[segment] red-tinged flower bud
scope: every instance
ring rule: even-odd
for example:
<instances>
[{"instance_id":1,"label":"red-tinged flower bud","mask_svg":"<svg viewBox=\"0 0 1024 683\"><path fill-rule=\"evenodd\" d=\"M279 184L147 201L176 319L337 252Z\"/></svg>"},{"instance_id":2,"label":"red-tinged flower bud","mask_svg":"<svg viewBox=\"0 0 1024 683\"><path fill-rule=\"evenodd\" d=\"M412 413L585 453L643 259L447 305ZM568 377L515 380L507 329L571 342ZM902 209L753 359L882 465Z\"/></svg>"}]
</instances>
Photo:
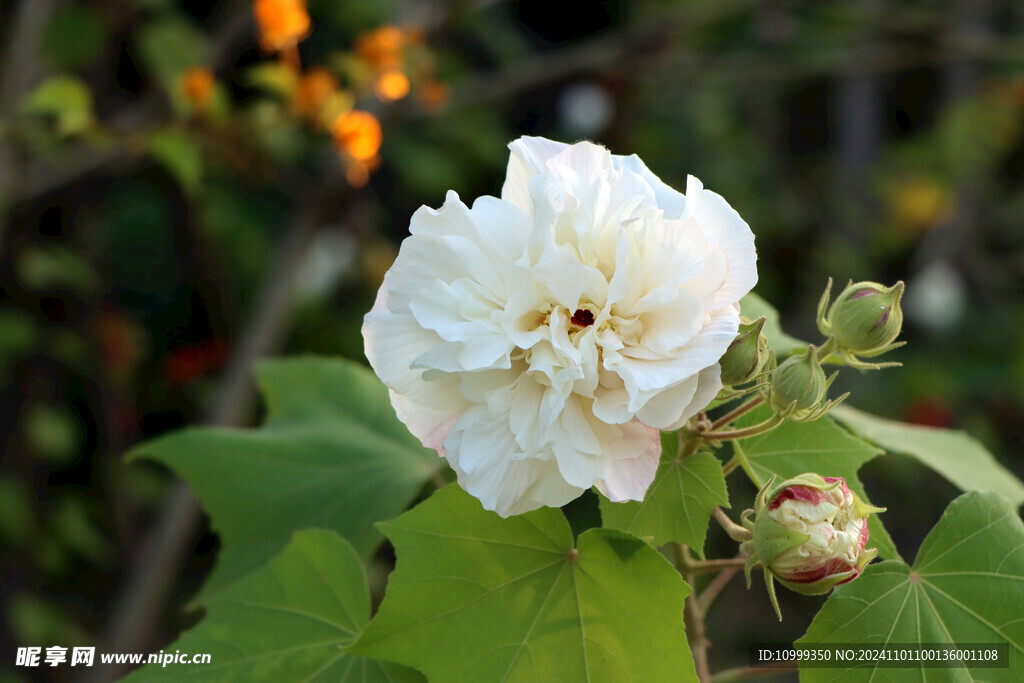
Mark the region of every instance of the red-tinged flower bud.
<instances>
[{"instance_id":1,"label":"red-tinged flower bud","mask_svg":"<svg viewBox=\"0 0 1024 683\"><path fill-rule=\"evenodd\" d=\"M868 515L885 510L867 504L851 491L842 477L824 477L808 473L776 485L771 482L759 493L751 540L743 544L742 550L748 557L760 562L773 577L793 591L808 595L828 593L834 586L854 580L877 553L876 549L868 549Z\"/></svg>"}]
</instances>

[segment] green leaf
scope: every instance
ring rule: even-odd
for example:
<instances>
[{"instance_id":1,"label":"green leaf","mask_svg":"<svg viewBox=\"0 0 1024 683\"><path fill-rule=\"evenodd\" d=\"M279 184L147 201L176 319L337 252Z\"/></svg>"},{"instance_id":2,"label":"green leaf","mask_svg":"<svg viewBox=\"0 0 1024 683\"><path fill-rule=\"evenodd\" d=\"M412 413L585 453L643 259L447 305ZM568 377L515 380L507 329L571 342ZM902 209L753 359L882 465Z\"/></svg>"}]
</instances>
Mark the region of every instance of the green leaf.
<instances>
[{"instance_id":1,"label":"green leaf","mask_svg":"<svg viewBox=\"0 0 1024 683\"><path fill-rule=\"evenodd\" d=\"M47 518L47 524L54 530L55 535L66 548L81 554L96 564L106 568L112 568L117 565L114 560L116 554L98 522L90 513L88 501L66 493L61 498Z\"/></svg>"},{"instance_id":2,"label":"green leaf","mask_svg":"<svg viewBox=\"0 0 1024 683\"><path fill-rule=\"evenodd\" d=\"M906 455L934 470L963 491L996 491L1018 506L1024 501L1024 484L1000 464L977 440L963 432L914 425L883 419L847 406L841 406L832 412L834 418L865 439L890 452Z\"/></svg>"},{"instance_id":3,"label":"green leaf","mask_svg":"<svg viewBox=\"0 0 1024 683\"><path fill-rule=\"evenodd\" d=\"M807 349L808 343L786 334L781 327L778 311L765 300L751 291L740 302L742 315L752 320L764 315L767 319L763 332L772 348L780 358Z\"/></svg>"},{"instance_id":4,"label":"green leaf","mask_svg":"<svg viewBox=\"0 0 1024 683\"><path fill-rule=\"evenodd\" d=\"M11 636L19 642L28 643L60 643L63 647L85 646L90 644L95 636L84 631L72 614L68 613L60 603L51 595L38 596L27 592L15 592L5 598L5 615ZM25 679L14 678L19 682Z\"/></svg>"},{"instance_id":5,"label":"green leaf","mask_svg":"<svg viewBox=\"0 0 1024 683\"><path fill-rule=\"evenodd\" d=\"M87 5L77 4L70 4L56 10L46 29L44 43L46 55L57 69L76 69L87 66L96 59L101 52L108 39L109 31L108 27L99 11Z\"/></svg>"},{"instance_id":6,"label":"green leaf","mask_svg":"<svg viewBox=\"0 0 1024 683\"><path fill-rule=\"evenodd\" d=\"M639 539L610 529L591 529L580 535L575 550L570 528L559 510L547 508L506 519L483 509L478 501L453 484L395 520L381 525L396 548L398 561L379 612L352 652L414 666L435 683L474 681L696 681L694 666L683 630L683 604L690 589L660 553Z\"/></svg>"},{"instance_id":7,"label":"green leaf","mask_svg":"<svg viewBox=\"0 0 1024 683\"><path fill-rule=\"evenodd\" d=\"M396 665L369 660L349 654L345 649L359 636L370 616L370 598L362 563L351 545L332 531L313 529L296 533L291 543L265 566L249 574L208 600L205 619L163 650L168 653L210 654L210 663L160 665L156 662L140 669L123 679L130 682L158 680L217 681L309 681L412 682L425 680L418 672Z\"/></svg>"},{"instance_id":8,"label":"green leaf","mask_svg":"<svg viewBox=\"0 0 1024 683\"><path fill-rule=\"evenodd\" d=\"M140 57L150 73L163 81L166 87L173 88L178 77L187 69L193 66L209 64L212 51L208 37L194 24L181 18L169 18L146 23L140 31L138 42Z\"/></svg>"},{"instance_id":9,"label":"green leaf","mask_svg":"<svg viewBox=\"0 0 1024 683\"><path fill-rule=\"evenodd\" d=\"M73 415L60 404L50 403L35 403L25 407L22 418L26 439L32 448L40 457L53 462L64 463L78 455L82 438L80 425Z\"/></svg>"},{"instance_id":10,"label":"green leaf","mask_svg":"<svg viewBox=\"0 0 1024 683\"><path fill-rule=\"evenodd\" d=\"M27 247L20 255L16 265L19 279L26 288L36 291L55 289L63 287L79 293L89 294L95 292L100 287L100 279L94 267L81 255L73 250L53 245Z\"/></svg>"},{"instance_id":11,"label":"green leaf","mask_svg":"<svg viewBox=\"0 0 1024 683\"><path fill-rule=\"evenodd\" d=\"M31 494L29 486L23 481L7 475L0 475L0 538L9 548L15 545L19 545L33 538L35 526L35 503Z\"/></svg>"},{"instance_id":12,"label":"green leaf","mask_svg":"<svg viewBox=\"0 0 1024 683\"><path fill-rule=\"evenodd\" d=\"M866 494L856 473L863 464L880 454L879 450L848 432L826 416L812 422L799 423L787 421L769 432L733 442L733 447L750 479L760 489L774 473L781 481L806 472L814 472L824 476L842 476L851 490L870 502L884 507L884 501L873 501ZM877 515L869 517L870 546L878 548L880 556L884 558L898 558L899 554ZM737 420L737 427L753 425L768 418L771 412L762 406Z\"/></svg>"},{"instance_id":13,"label":"green leaf","mask_svg":"<svg viewBox=\"0 0 1024 683\"><path fill-rule=\"evenodd\" d=\"M600 505L604 526L642 537L653 537L653 543L659 545L672 541L687 544L702 560L704 543L712 508L716 506L729 507L729 499L721 464L718 459L708 453L698 453L682 459L678 458L678 434L673 432L662 433L662 460L655 478L642 502L614 503L601 496Z\"/></svg>"},{"instance_id":14,"label":"green leaf","mask_svg":"<svg viewBox=\"0 0 1024 683\"><path fill-rule=\"evenodd\" d=\"M172 129L164 129L152 133L147 140L147 152L172 175L186 192L195 193L199 188L202 180L203 166L202 151L196 139L186 133Z\"/></svg>"},{"instance_id":15,"label":"green leaf","mask_svg":"<svg viewBox=\"0 0 1024 683\"><path fill-rule=\"evenodd\" d=\"M216 569L204 589L211 592L262 564L283 547L294 531L311 527L332 528L347 538L364 558L372 554L383 538L372 524L400 513L442 462L433 451L425 450L395 417L386 389L370 371L350 361L312 357L267 361L258 368L258 381L267 402L267 418L261 429L192 428L135 447L129 457L151 457L170 467L188 481L212 518L212 527L222 535L223 546Z\"/></svg>"},{"instance_id":16,"label":"green leaf","mask_svg":"<svg viewBox=\"0 0 1024 683\"><path fill-rule=\"evenodd\" d=\"M955 499L923 543L912 569L901 561L889 561L867 567L861 578L835 589L799 643L871 644L908 643L1009 644L1009 668L926 669L916 668L877 668L837 669L801 668L801 681L899 681L950 680L1019 681L1024 662L1024 526L1011 503L998 494L970 492Z\"/></svg>"},{"instance_id":17,"label":"green leaf","mask_svg":"<svg viewBox=\"0 0 1024 683\"><path fill-rule=\"evenodd\" d=\"M93 106L92 93L84 82L76 77L65 75L57 75L47 79L27 95L21 106L26 113L52 116L55 120L58 132L62 135L72 135L84 132L93 123Z\"/></svg>"},{"instance_id":18,"label":"green leaf","mask_svg":"<svg viewBox=\"0 0 1024 683\"><path fill-rule=\"evenodd\" d=\"M297 80L297 74L293 68L281 62L275 61L271 62L260 62L250 67L244 72L243 77L247 85L253 88L284 97L290 96L295 89Z\"/></svg>"}]
</instances>

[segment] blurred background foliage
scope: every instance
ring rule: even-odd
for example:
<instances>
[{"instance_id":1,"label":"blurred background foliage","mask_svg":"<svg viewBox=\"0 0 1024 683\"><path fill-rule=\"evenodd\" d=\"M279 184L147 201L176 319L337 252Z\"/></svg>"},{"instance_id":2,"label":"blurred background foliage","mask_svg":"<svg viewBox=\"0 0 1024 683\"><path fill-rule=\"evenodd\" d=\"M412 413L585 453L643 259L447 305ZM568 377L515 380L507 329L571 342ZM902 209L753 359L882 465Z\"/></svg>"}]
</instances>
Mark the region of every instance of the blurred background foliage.
<instances>
[{"instance_id":1,"label":"blurred background foliage","mask_svg":"<svg viewBox=\"0 0 1024 683\"><path fill-rule=\"evenodd\" d=\"M652 170L680 189L691 172L735 206L757 234L761 294L781 309L788 331L813 339L813 311L827 277L907 282L904 368L881 375L841 377L856 405L895 419L970 430L1020 476L1024 387L1024 5L1010 0L660 0L612 1L382 0L363 2L246 0L3 0L0 10L0 434L0 535L5 548L0 596L0 679L70 677L76 670L14 670L14 649L22 645L125 645L118 637L158 544L164 584L133 645L137 651L157 650L197 617L180 609L212 566L218 542L197 514L174 517L185 495L156 465L123 466L120 454L136 442L194 422L247 425L259 417L249 373L258 356L312 352L362 359L361 322L418 206L439 206L450 188L465 199L500 192L509 141L522 134L601 141L617 153L638 153ZM889 507L888 528L908 559L955 490L910 462L887 457L869 465L863 475L874 500ZM708 627L722 664L745 663L744 615L771 619L767 600L749 599L736 581ZM787 594L780 641L803 633L799 604L818 601Z\"/></svg>"}]
</instances>

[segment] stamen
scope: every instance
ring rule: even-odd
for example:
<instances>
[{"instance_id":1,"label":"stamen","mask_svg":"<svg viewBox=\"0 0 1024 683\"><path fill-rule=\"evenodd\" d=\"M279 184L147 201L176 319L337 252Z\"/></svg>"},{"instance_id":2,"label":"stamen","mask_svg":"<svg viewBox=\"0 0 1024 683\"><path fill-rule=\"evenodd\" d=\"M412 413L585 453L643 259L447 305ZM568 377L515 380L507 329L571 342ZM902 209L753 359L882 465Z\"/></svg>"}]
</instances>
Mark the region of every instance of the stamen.
<instances>
[{"instance_id":1,"label":"stamen","mask_svg":"<svg viewBox=\"0 0 1024 683\"><path fill-rule=\"evenodd\" d=\"M572 324L578 327L590 327L595 321L595 317L592 311L580 308L574 312L570 320Z\"/></svg>"}]
</instances>

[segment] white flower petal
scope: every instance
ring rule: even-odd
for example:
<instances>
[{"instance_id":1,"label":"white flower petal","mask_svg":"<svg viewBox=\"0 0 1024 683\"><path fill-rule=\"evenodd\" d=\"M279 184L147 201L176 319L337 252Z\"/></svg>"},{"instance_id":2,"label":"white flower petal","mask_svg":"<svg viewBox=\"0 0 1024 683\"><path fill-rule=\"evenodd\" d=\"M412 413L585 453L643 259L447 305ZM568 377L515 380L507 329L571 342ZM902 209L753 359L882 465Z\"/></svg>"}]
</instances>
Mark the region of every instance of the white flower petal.
<instances>
[{"instance_id":1,"label":"white flower petal","mask_svg":"<svg viewBox=\"0 0 1024 683\"><path fill-rule=\"evenodd\" d=\"M546 505L558 507L579 496L584 489L570 485L559 475L557 465L552 458L523 457L506 422L502 425L502 415L495 416L478 407L469 410L451 431L445 443L445 448L449 462L457 473L459 484L480 500L485 509L493 510L503 517L526 512Z\"/></svg>"},{"instance_id":2,"label":"white flower petal","mask_svg":"<svg viewBox=\"0 0 1024 683\"><path fill-rule=\"evenodd\" d=\"M524 136L508 145L511 152L501 196L502 200L512 203L532 217L532 206L529 193L530 178L547 172L547 161L565 149L568 145L538 137L530 137Z\"/></svg>"},{"instance_id":3,"label":"white flower petal","mask_svg":"<svg viewBox=\"0 0 1024 683\"><path fill-rule=\"evenodd\" d=\"M697 335L671 358L652 360L625 355L631 350L624 348L621 361L613 365L606 359L605 368L618 374L623 380L632 398L654 391L659 391L698 373L719 360L737 334L740 316L732 306L712 311L708 321Z\"/></svg>"},{"instance_id":4,"label":"white flower petal","mask_svg":"<svg viewBox=\"0 0 1024 683\"><path fill-rule=\"evenodd\" d=\"M362 329L366 355L375 372L387 386L401 393L412 391L419 383L423 371L412 368L412 362L417 356L429 351L442 342L435 332L423 329L412 317L395 314L388 310L389 295L387 285L390 277L389 273L385 278L385 284L378 293L374 307L365 317Z\"/></svg>"},{"instance_id":5,"label":"white flower petal","mask_svg":"<svg viewBox=\"0 0 1024 683\"><path fill-rule=\"evenodd\" d=\"M698 376L692 376L670 388L661 392L650 398L636 414L638 420L645 424L658 429L667 430L673 429L672 425L679 423L685 410L692 400L698 388Z\"/></svg>"},{"instance_id":6,"label":"white flower petal","mask_svg":"<svg viewBox=\"0 0 1024 683\"><path fill-rule=\"evenodd\" d=\"M720 305L736 303L757 284L756 255L754 248L754 237L748 225L730 205L719 195L704 188L700 181L688 175L686 215L697 219L705 233L722 251L728 263L728 276L716 296L716 302Z\"/></svg>"},{"instance_id":7,"label":"white flower petal","mask_svg":"<svg viewBox=\"0 0 1024 683\"><path fill-rule=\"evenodd\" d=\"M613 502L632 500L641 501L654 478L659 464L661 452L660 433L656 430L641 424L637 421L624 425L621 440L641 445L644 449L634 458L614 460L603 479L596 480L595 484L601 492Z\"/></svg>"},{"instance_id":8,"label":"white flower petal","mask_svg":"<svg viewBox=\"0 0 1024 683\"><path fill-rule=\"evenodd\" d=\"M412 396L399 394L393 390L389 392L392 404L395 409L397 417L404 423L412 434L417 437L426 448L436 450L440 456L445 457L444 441L461 417L466 405L457 392L451 390L451 380L447 380L442 384L430 387L427 392L417 392L420 398L429 398L438 402L430 404L418 403ZM443 395L452 399L450 403L444 403L439 400ZM424 397L422 393L429 393L430 397Z\"/></svg>"},{"instance_id":9,"label":"white flower petal","mask_svg":"<svg viewBox=\"0 0 1024 683\"><path fill-rule=\"evenodd\" d=\"M686 197L666 184L648 169L646 165L635 155L628 156L613 156L613 162L616 168L628 169L643 178L652 189L655 195L657 206L664 211L664 217L668 219L679 219L685 214Z\"/></svg>"},{"instance_id":10,"label":"white flower petal","mask_svg":"<svg viewBox=\"0 0 1024 683\"><path fill-rule=\"evenodd\" d=\"M425 329L435 331L444 341L461 343L458 359L461 370L475 370L499 367L506 368L510 367L509 353L515 348L495 318L501 311L500 306L488 299L481 289L464 278L449 284L437 279L431 286L424 288L418 296L410 302L410 309L416 321Z\"/></svg>"},{"instance_id":11,"label":"white flower petal","mask_svg":"<svg viewBox=\"0 0 1024 683\"><path fill-rule=\"evenodd\" d=\"M720 365L716 363L700 372L698 376L698 387L690 402L683 410L679 418L663 429L671 431L679 429L684 425L686 421L708 406L723 388Z\"/></svg>"}]
</instances>

